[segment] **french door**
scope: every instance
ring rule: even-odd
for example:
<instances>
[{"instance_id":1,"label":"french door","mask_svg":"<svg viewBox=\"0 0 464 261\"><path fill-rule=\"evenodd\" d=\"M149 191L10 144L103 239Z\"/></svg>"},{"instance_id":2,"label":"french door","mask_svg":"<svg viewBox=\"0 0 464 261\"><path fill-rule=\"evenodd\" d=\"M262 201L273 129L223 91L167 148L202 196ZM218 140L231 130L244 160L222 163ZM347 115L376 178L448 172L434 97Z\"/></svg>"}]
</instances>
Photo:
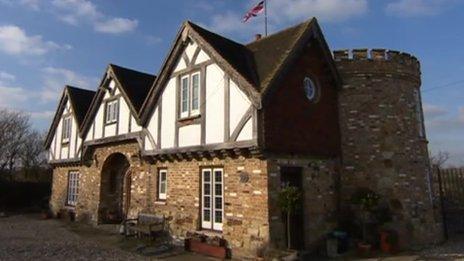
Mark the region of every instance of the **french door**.
<instances>
[{"instance_id":1,"label":"french door","mask_svg":"<svg viewBox=\"0 0 464 261\"><path fill-rule=\"evenodd\" d=\"M208 168L206 169L202 169L202 188L201 192L202 204L202 229L208 229L213 230L222 231L223 223L224 204L223 191L223 168Z\"/></svg>"}]
</instances>

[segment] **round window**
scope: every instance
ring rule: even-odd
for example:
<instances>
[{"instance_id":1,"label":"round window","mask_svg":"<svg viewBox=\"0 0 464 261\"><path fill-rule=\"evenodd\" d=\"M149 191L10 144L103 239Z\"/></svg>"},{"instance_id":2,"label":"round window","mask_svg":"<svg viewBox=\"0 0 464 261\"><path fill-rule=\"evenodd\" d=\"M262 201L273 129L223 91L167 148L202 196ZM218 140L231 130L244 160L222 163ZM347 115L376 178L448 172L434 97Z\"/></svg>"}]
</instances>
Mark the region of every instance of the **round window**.
<instances>
[{"instance_id":1,"label":"round window","mask_svg":"<svg viewBox=\"0 0 464 261\"><path fill-rule=\"evenodd\" d=\"M315 101L318 97L318 90L316 85L312 79L308 77L306 77L305 76L303 85L305 93L305 94L308 100L313 101Z\"/></svg>"}]
</instances>

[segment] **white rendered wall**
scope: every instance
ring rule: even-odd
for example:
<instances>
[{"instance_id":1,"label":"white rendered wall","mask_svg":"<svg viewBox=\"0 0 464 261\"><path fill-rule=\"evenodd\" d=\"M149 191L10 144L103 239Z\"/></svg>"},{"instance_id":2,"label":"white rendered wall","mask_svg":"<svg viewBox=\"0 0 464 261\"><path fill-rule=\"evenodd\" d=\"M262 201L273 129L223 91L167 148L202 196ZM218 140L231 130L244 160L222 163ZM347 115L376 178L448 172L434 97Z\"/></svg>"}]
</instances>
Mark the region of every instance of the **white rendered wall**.
<instances>
[{"instance_id":1,"label":"white rendered wall","mask_svg":"<svg viewBox=\"0 0 464 261\"><path fill-rule=\"evenodd\" d=\"M207 67L206 73L207 77L206 84L206 95L207 99L205 105L206 103L206 125L205 129L206 135L206 144L219 143L224 141L224 117L225 113L224 98L224 72L216 65L214 64Z\"/></svg>"},{"instance_id":2,"label":"white rendered wall","mask_svg":"<svg viewBox=\"0 0 464 261\"><path fill-rule=\"evenodd\" d=\"M176 106L176 82L175 78L169 79L169 81L162 95L162 113L161 136L161 148L165 149L166 148L170 148L174 147L175 131L176 122L175 124L176 116L175 117Z\"/></svg>"},{"instance_id":3,"label":"white rendered wall","mask_svg":"<svg viewBox=\"0 0 464 261\"><path fill-rule=\"evenodd\" d=\"M246 95L238 88L237 84L232 81L230 81L230 134L232 134L235 129L243 116L249 108L251 104L251 103ZM252 138L251 136L250 139Z\"/></svg>"}]
</instances>

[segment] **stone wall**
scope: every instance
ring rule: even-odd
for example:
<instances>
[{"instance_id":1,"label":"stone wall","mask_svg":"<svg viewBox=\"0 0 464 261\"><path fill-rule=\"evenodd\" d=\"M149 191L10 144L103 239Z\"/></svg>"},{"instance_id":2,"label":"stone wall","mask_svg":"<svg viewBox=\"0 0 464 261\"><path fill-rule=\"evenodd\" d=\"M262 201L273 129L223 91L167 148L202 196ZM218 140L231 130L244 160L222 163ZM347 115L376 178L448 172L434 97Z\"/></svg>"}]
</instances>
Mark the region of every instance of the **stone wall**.
<instances>
[{"instance_id":1,"label":"stone wall","mask_svg":"<svg viewBox=\"0 0 464 261\"><path fill-rule=\"evenodd\" d=\"M183 239L188 231L200 231L200 170L205 167L219 167L224 169L224 223L222 236L228 242L234 256L255 256L258 249L268 243L269 235L267 177L267 161L258 159L245 157L231 158L208 158L150 163L140 159L138 144L134 142L96 147L91 153L91 164L73 167L54 167L54 173L52 197L50 204L54 213L65 207L67 184L67 173L71 170L80 170L80 180L78 201L75 211L77 220L97 224L101 220L99 213L101 178L102 167L109 156L115 153L122 153L129 161L132 175L131 194L129 217L134 218L140 212L164 214L169 222L169 228L172 236ZM157 201L157 173L160 168L167 169L167 199L163 201ZM249 177L245 182L241 179L244 172Z\"/></svg>"},{"instance_id":2,"label":"stone wall","mask_svg":"<svg viewBox=\"0 0 464 261\"><path fill-rule=\"evenodd\" d=\"M301 168L303 181L304 201L303 205L304 221L304 233L305 249L311 250L320 247L324 244L327 233L333 230L337 225L337 211L338 187L339 174L337 170L338 161L334 160L321 160L306 158L294 158L274 157L269 160L268 166L269 176L269 198L270 234L272 242L271 246L275 248L286 249L285 226L284 221L282 218L282 212L278 204L278 197L281 187L281 167L297 167Z\"/></svg>"},{"instance_id":3,"label":"stone wall","mask_svg":"<svg viewBox=\"0 0 464 261\"><path fill-rule=\"evenodd\" d=\"M421 111L419 116L416 112L417 103L413 92L420 90L421 80L420 64L416 58L408 54L378 49L374 50L360 49L351 51L345 50L333 52L336 64L343 81L343 86L339 96L340 121L344 169L341 180L342 187L341 196L346 204L355 190L360 187L366 187L381 194L386 201L395 207L395 221L401 230L404 246L408 247L436 242L441 239L439 226L434 218L434 207L431 200L429 176L430 170L427 147L427 140L419 135L420 130L419 119L423 117Z\"/></svg>"},{"instance_id":4,"label":"stone wall","mask_svg":"<svg viewBox=\"0 0 464 261\"><path fill-rule=\"evenodd\" d=\"M55 215L62 209L70 207L66 206L67 196L68 174L71 171L75 171L80 169L79 165L70 166L60 167L55 167L53 171L52 188L51 198L49 203L50 209Z\"/></svg>"}]
</instances>

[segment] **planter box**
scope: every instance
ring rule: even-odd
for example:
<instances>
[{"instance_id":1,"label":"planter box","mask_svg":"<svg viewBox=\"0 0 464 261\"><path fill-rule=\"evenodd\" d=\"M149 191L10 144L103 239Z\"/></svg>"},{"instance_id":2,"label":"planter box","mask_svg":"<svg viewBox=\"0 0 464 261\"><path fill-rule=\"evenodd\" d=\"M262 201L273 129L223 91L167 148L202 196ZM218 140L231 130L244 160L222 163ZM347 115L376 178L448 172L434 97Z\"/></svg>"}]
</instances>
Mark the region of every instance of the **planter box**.
<instances>
[{"instance_id":1,"label":"planter box","mask_svg":"<svg viewBox=\"0 0 464 261\"><path fill-rule=\"evenodd\" d=\"M185 242L185 246L186 250L197 253L222 259L224 259L228 257L227 252L228 252L226 247L222 246L216 246L208 244L207 243L192 239L186 239Z\"/></svg>"}]
</instances>

